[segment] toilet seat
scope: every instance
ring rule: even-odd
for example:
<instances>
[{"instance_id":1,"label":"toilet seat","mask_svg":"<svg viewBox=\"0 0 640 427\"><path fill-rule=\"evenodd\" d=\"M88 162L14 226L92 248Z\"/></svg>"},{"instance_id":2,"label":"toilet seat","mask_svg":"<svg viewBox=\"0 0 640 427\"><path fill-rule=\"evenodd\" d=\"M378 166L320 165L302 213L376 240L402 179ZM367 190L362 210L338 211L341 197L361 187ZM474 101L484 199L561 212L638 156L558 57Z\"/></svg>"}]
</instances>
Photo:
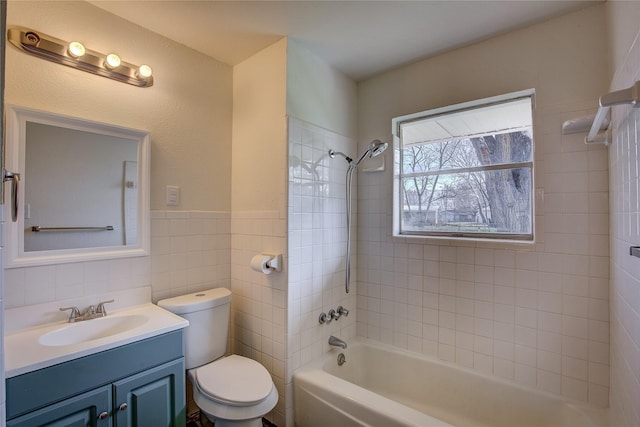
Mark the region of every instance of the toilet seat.
<instances>
[{"instance_id":1,"label":"toilet seat","mask_svg":"<svg viewBox=\"0 0 640 427\"><path fill-rule=\"evenodd\" d=\"M188 371L188 376L193 386L193 397L197 405L207 418L214 421L222 426L228 426L227 421L241 422L243 426L262 426L261 417L269 412L276 406L279 397L278 392L267 370L257 362L241 356L232 355ZM247 395L239 396L240 390L249 390Z\"/></svg>"},{"instance_id":2,"label":"toilet seat","mask_svg":"<svg viewBox=\"0 0 640 427\"><path fill-rule=\"evenodd\" d=\"M248 358L236 355L232 355L192 370L192 376L203 395L216 402L232 406L250 406L258 404L268 397L272 391L273 383L270 374L260 363Z\"/></svg>"}]
</instances>

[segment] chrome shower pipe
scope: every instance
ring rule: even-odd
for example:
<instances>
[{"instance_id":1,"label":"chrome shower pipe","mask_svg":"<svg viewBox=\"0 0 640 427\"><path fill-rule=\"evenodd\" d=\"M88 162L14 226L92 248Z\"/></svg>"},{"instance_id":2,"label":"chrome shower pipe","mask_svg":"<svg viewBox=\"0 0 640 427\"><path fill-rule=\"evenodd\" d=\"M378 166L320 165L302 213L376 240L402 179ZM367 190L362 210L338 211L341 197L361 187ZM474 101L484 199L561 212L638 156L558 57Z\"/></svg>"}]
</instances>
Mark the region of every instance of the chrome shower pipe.
<instances>
[{"instance_id":1,"label":"chrome shower pipe","mask_svg":"<svg viewBox=\"0 0 640 427\"><path fill-rule=\"evenodd\" d=\"M328 153L331 158L335 158L336 155L339 155L345 158L349 164L351 164L353 160L352 158L341 152L333 151L335 150L330 149Z\"/></svg>"},{"instance_id":2,"label":"chrome shower pipe","mask_svg":"<svg viewBox=\"0 0 640 427\"><path fill-rule=\"evenodd\" d=\"M372 141L367 148L358 159L355 163L352 158L341 152L338 152L331 149L328 153L331 158L335 158L335 155L339 155L345 158L348 163L346 175L346 213L347 235L346 255L345 276L345 291L349 294L350 284L350 267L351 245L351 212L352 202L351 191L352 177L353 173L361 162L366 158L376 157L385 151L388 147L388 143L377 139Z\"/></svg>"}]
</instances>

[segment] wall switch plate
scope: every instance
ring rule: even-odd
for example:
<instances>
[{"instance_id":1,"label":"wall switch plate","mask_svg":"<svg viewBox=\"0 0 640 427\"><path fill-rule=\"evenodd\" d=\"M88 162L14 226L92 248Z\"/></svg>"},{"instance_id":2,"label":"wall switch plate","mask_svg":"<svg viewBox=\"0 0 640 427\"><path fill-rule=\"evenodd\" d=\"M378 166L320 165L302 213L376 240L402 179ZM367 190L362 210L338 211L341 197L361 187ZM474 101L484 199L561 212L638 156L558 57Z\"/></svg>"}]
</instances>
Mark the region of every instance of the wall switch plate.
<instances>
[{"instance_id":1,"label":"wall switch plate","mask_svg":"<svg viewBox=\"0 0 640 427\"><path fill-rule=\"evenodd\" d=\"M179 202L179 187L177 186L166 186L166 205L169 206L178 206Z\"/></svg>"}]
</instances>

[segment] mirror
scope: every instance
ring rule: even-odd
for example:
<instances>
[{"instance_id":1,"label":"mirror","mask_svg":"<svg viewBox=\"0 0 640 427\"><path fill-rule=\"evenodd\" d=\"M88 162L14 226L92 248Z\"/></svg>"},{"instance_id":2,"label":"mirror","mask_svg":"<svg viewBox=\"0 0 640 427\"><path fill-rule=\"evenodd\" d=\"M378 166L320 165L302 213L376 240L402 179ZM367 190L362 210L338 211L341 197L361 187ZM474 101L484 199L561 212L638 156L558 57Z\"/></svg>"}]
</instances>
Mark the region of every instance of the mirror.
<instances>
[{"instance_id":1,"label":"mirror","mask_svg":"<svg viewBox=\"0 0 640 427\"><path fill-rule=\"evenodd\" d=\"M14 106L7 106L7 131L6 170L20 175L17 191L17 214L14 222L8 212L5 224L7 240L5 255L7 268L144 255L149 255L149 132L136 130Z\"/></svg>"}]
</instances>

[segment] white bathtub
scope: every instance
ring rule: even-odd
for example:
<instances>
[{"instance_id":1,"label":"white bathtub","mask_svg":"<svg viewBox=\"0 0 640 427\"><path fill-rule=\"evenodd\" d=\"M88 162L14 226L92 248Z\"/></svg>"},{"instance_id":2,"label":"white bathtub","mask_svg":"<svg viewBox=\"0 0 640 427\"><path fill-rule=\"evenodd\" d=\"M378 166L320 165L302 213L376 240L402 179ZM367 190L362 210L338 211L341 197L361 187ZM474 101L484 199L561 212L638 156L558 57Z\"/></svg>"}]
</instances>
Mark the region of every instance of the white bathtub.
<instances>
[{"instance_id":1,"label":"white bathtub","mask_svg":"<svg viewBox=\"0 0 640 427\"><path fill-rule=\"evenodd\" d=\"M515 384L369 340L359 339L348 341L348 348L343 351L347 362L339 367L337 363L338 351L332 351L326 356L302 368L293 375L295 426L300 427L319 427L376 426L385 427L406 426L435 427L449 426L464 427L592 427L607 426L606 410L563 399L553 395L522 387Z\"/></svg>"}]
</instances>

